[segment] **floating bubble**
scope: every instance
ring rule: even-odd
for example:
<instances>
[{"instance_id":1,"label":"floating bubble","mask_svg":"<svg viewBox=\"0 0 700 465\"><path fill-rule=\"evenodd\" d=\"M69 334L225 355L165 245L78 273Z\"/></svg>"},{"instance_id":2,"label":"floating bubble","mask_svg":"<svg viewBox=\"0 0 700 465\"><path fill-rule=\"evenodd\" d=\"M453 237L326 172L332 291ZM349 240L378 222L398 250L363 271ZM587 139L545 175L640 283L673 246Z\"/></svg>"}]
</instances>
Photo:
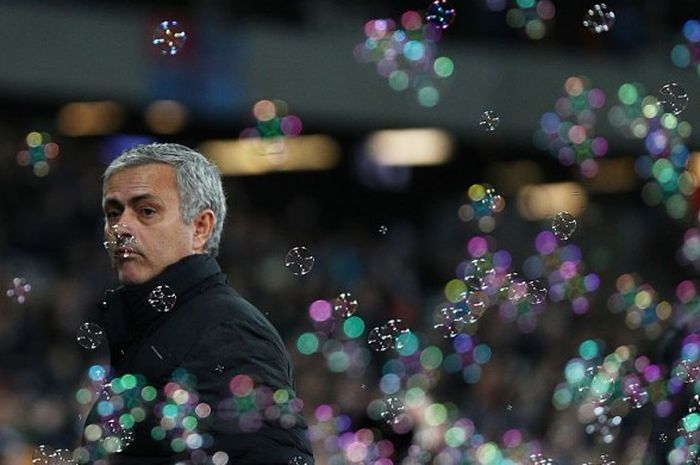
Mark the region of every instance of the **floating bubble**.
<instances>
[{"instance_id":1,"label":"floating bubble","mask_svg":"<svg viewBox=\"0 0 700 465\"><path fill-rule=\"evenodd\" d=\"M288 463L288 465L308 465L307 461L304 457L300 456L294 456Z\"/></svg>"},{"instance_id":2,"label":"floating bubble","mask_svg":"<svg viewBox=\"0 0 700 465\"><path fill-rule=\"evenodd\" d=\"M368 334L367 342L370 348L376 352L382 352L388 350L392 345L392 339L391 335L386 333L383 327L374 327Z\"/></svg>"},{"instance_id":3,"label":"floating bubble","mask_svg":"<svg viewBox=\"0 0 700 465\"><path fill-rule=\"evenodd\" d=\"M129 227L125 224L114 224L107 228L103 245L105 249L111 257L123 259L129 258L137 252L136 249L137 240L132 234Z\"/></svg>"},{"instance_id":4,"label":"floating bubble","mask_svg":"<svg viewBox=\"0 0 700 465\"><path fill-rule=\"evenodd\" d=\"M616 464L615 460L611 459L608 454L601 454L600 459L600 465L616 465Z\"/></svg>"},{"instance_id":5,"label":"floating bubble","mask_svg":"<svg viewBox=\"0 0 700 465\"><path fill-rule=\"evenodd\" d=\"M663 443L666 443L668 440L668 435L665 433L660 433L659 436L659 441Z\"/></svg>"},{"instance_id":6,"label":"floating bubble","mask_svg":"<svg viewBox=\"0 0 700 465\"><path fill-rule=\"evenodd\" d=\"M615 380L604 370L599 370L592 380L589 393L594 401L601 404L606 402L613 396L615 384Z\"/></svg>"},{"instance_id":7,"label":"floating bubble","mask_svg":"<svg viewBox=\"0 0 700 465\"><path fill-rule=\"evenodd\" d=\"M214 369L214 372L218 374L222 374L224 372L225 368L223 365L219 364L218 363Z\"/></svg>"},{"instance_id":8,"label":"floating bubble","mask_svg":"<svg viewBox=\"0 0 700 465\"><path fill-rule=\"evenodd\" d=\"M528 283L521 279L519 279L511 282L508 288L507 295L508 300L514 303L520 303L529 297L529 287Z\"/></svg>"},{"instance_id":9,"label":"floating bubble","mask_svg":"<svg viewBox=\"0 0 700 465\"><path fill-rule=\"evenodd\" d=\"M285 265L294 275L299 276L305 275L309 273L313 267L315 261L314 257L306 247L302 246L297 246L290 249L285 258Z\"/></svg>"},{"instance_id":10,"label":"floating bubble","mask_svg":"<svg viewBox=\"0 0 700 465\"><path fill-rule=\"evenodd\" d=\"M700 394L695 394L691 399L689 403L688 412L689 413L697 413L700 409Z\"/></svg>"},{"instance_id":11,"label":"floating bubble","mask_svg":"<svg viewBox=\"0 0 700 465\"><path fill-rule=\"evenodd\" d=\"M12 283L13 287L6 291L6 295L10 298L14 299L17 303L22 304L26 301L27 294L31 291L31 285L27 283L25 279L20 277L14 277Z\"/></svg>"},{"instance_id":12,"label":"floating bubble","mask_svg":"<svg viewBox=\"0 0 700 465\"><path fill-rule=\"evenodd\" d=\"M684 88L675 82L669 82L662 86L659 92L658 104L663 107L664 111L677 115L684 111L687 107L689 100L688 94Z\"/></svg>"},{"instance_id":13,"label":"floating bubble","mask_svg":"<svg viewBox=\"0 0 700 465\"><path fill-rule=\"evenodd\" d=\"M547 287L538 280L532 280L527 282L527 299L530 304L539 304L545 301L547 297L548 293Z\"/></svg>"},{"instance_id":14,"label":"floating bubble","mask_svg":"<svg viewBox=\"0 0 700 465\"><path fill-rule=\"evenodd\" d=\"M556 462L549 458L544 457L542 453L536 453L530 455L529 458L532 464L533 465L556 465Z\"/></svg>"},{"instance_id":15,"label":"floating bubble","mask_svg":"<svg viewBox=\"0 0 700 465\"><path fill-rule=\"evenodd\" d=\"M154 31L152 37L152 44L164 55L174 55L181 51L185 43L187 37L186 33L182 28L178 21L174 20L163 20Z\"/></svg>"},{"instance_id":16,"label":"floating bubble","mask_svg":"<svg viewBox=\"0 0 700 465\"><path fill-rule=\"evenodd\" d=\"M456 15L455 9L451 6L447 0L434 0L428 8L425 15L425 20L433 24L442 29L447 29L452 23Z\"/></svg>"},{"instance_id":17,"label":"floating bubble","mask_svg":"<svg viewBox=\"0 0 700 465\"><path fill-rule=\"evenodd\" d=\"M599 441L606 444L610 444L614 441L618 434L622 419L619 415L612 416L609 408L605 406L598 406L594 408L595 419L592 422L586 425L585 430L586 433L593 436Z\"/></svg>"},{"instance_id":18,"label":"floating bubble","mask_svg":"<svg viewBox=\"0 0 700 465\"><path fill-rule=\"evenodd\" d=\"M103 343L105 338L103 329L98 324L91 322L84 322L79 327L77 331L76 340L80 346L86 349L93 350L99 347Z\"/></svg>"},{"instance_id":19,"label":"floating bubble","mask_svg":"<svg viewBox=\"0 0 700 465\"><path fill-rule=\"evenodd\" d=\"M685 383L694 383L700 374L700 365L696 364L696 363L689 360L681 360L678 365L674 369L674 376L678 378Z\"/></svg>"},{"instance_id":20,"label":"floating bubble","mask_svg":"<svg viewBox=\"0 0 700 465\"><path fill-rule=\"evenodd\" d=\"M158 285L148 294L148 303L157 311L163 313L169 312L176 305L177 296L170 286L166 285Z\"/></svg>"},{"instance_id":21,"label":"floating bubble","mask_svg":"<svg viewBox=\"0 0 700 465\"><path fill-rule=\"evenodd\" d=\"M487 132L492 132L496 130L500 124L500 117L495 112L491 110L486 110L481 115L481 119L479 123L480 128Z\"/></svg>"},{"instance_id":22,"label":"floating bubble","mask_svg":"<svg viewBox=\"0 0 700 465\"><path fill-rule=\"evenodd\" d=\"M557 214L554 218L552 224L552 230L554 234L558 239L563 240L568 240L572 236L575 231L577 226L577 222L575 218L568 212L564 211Z\"/></svg>"},{"instance_id":23,"label":"floating bubble","mask_svg":"<svg viewBox=\"0 0 700 465\"><path fill-rule=\"evenodd\" d=\"M49 446L45 445L38 445L34 450L32 455L32 459L31 463L38 465L48 465L51 456L54 452L53 448Z\"/></svg>"},{"instance_id":24,"label":"floating bubble","mask_svg":"<svg viewBox=\"0 0 700 465\"><path fill-rule=\"evenodd\" d=\"M378 230L378 233L381 235L386 235L388 231L388 230L387 226L383 225L381 225Z\"/></svg>"},{"instance_id":25,"label":"floating bubble","mask_svg":"<svg viewBox=\"0 0 700 465\"><path fill-rule=\"evenodd\" d=\"M356 312L358 304L357 300L349 293L341 293L337 298L333 300L333 311L336 318L348 318Z\"/></svg>"},{"instance_id":26,"label":"floating bubble","mask_svg":"<svg viewBox=\"0 0 700 465\"><path fill-rule=\"evenodd\" d=\"M384 407L380 413L381 418L388 424L394 424L398 422L401 414L405 411L405 407L398 398L394 397L390 397L385 400Z\"/></svg>"},{"instance_id":27,"label":"floating bubble","mask_svg":"<svg viewBox=\"0 0 700 465\"><path fill-rule=\"evenodd\" d=\"M229 457L227 453L223 451L217 451L217 452L213 454L212 459L213 465L227 465L229 460Z\"/></svg>"},{"instance_id":28,"label":"floating bubble","mask_svg":"<svg viewBox=\"0 0 700 465\"><path fill-rule=\"evenodd\" d=\"M608 32L613 27L615 20L615 15L613 11L609 10L605 3L594 4L586 13L582 24L591 31L597 33Z\"/></svg>"},{"instance_id":29,"label":"floating bubble","mask_svg":"<svg viewBox=\"0 0 700 465\"><path fill-rule=\"evenodd\" d=\"M71 450L67 449L57 449L49 455L49 465L74 465L73 455Z\"/></svg>"},{"instance_id":30,"label":"floating bubble","mask_svg":"<svg viewBox=\"0 0 700 465\"><path fill-rule=\"evenodd\" d=\"M436 311L435 318L436 322L433 326L433 328L441 332L444 338L453 338L461 332L465 325L464 316L465 316L464 311L449 304L445 304Z\"/></svg>"},{"instance_id":31,"label":"floating bubble","mask_svg":"<svg viewBox=\"0 0 700 465\"><path fill-rule=\"evenodd\" d=\"M649 399L649 395L647 390L638 384L635 384L625 389L625 395L622 400L628 403L632 408L636 409L640 408L646 404Z\"/></svg>"},{"instance_id":32,"label":"floating bubble","mask_svg":"<svg viewBox=\"0 0 700 465\"><path fill-rule=\"evenodd\" d=\"M481 292L472 292L466 296L463 302L467 308L466 320L470 325L481 319L487 308L486 302L488 298Z\"/></svg>"},{"instance_id":33,"label":"floating bubble","mask_svg":"<svg viewBox=\"0 0 700 465\"><path fill-rule=\"evenodd\" d=\"M404 320L398 319L390 319L384 326L385 333L390 336L393 348L398 350L404 347L405 343L405 337L410 331L403 321Z\"/></svg>"}]
</instances>

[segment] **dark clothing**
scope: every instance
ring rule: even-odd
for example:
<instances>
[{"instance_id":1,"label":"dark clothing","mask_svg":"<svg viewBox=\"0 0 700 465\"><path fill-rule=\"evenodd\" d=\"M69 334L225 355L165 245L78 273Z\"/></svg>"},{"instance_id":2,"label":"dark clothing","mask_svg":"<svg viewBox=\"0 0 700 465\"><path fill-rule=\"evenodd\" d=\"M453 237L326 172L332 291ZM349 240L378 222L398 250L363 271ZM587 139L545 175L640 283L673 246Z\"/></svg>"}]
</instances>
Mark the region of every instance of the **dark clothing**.
<instances>
[{"instance_id":1,"label":"dark clothing","mask_svg":"<svg viewBox=\"0 0 700 465\"><path fill-rule=\"evenodd\" d=\"M103 453L116 451L105 438L111 435L127 438L120 452L109 454L109 464L138 465L172 464L196 458L192 463L199 463L204 452L209 456L221 451L228 455L228 464L288 464L291 460L312 465L313 459L299 400L295 398L291 361L278 332L258 310L231 289L216 260L208 255L191 255L172 265L147 283L135 286L124 286L108 292L101 306L101 324L108 335L111 357L111 384L101 400L112 397L111 404L95 405L86 424L100 424L103 430L101 439L86 443L93 460ZM176 296L174 306L170 310L160 301L151 303L154 288ZM158 394L155 399L148 395L147 387ZM115 404L114 396L122 397Z\"/></svg>"}]
</instances>

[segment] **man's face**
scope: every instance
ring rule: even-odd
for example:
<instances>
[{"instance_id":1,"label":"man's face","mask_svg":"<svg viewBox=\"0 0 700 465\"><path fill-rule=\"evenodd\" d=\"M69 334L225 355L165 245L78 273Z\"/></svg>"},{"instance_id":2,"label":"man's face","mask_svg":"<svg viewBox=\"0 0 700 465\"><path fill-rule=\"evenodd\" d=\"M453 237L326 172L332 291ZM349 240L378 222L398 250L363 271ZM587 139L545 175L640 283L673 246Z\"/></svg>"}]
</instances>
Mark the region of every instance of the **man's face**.
<instances>
[{"instance_id":1,"label":"man's face","mask_svg":"<svg viewBox=\"0 0 700 465\"><path fill-rule=\"evenodd\" d=\"M116 228L122 239L131 236L134 240L125 246L119 241L111 254L112 266L117 270L120 283L132 285L143 283L160 274L166 267L195 252L193 240L195 226L183 224L180 212L180 200L177 185L175 168L167 164L154 163L126 168L114 173L107 183L103 198L103 208L105 216L105 236L109 237Z\"/></svg>"}]
</instances>

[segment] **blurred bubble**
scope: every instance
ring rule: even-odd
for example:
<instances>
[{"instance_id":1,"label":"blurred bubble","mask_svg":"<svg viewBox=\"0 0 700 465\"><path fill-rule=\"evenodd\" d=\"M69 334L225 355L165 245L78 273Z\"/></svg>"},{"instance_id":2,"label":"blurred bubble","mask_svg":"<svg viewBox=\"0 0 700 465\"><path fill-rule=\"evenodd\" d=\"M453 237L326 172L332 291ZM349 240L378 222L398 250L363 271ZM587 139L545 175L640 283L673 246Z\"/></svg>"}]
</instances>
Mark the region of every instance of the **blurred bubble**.
<instances>
[{"instance_id":1,"label":"blurred bubble","mask_svg":"<svg viewBox=\"0 0 700 465\"><path fill-rule=\"evenodd\" d=\"M544 457L543 454L538 452L539 453L532 454L529 456L530 462L531 460L532 465L556 465L556 462L549 458Z\"/></svg>"},{"instance_id":2,"label":"blurred bubble","mask_svg":"<svg viewBox=\"0 0 700 465\"><path fill-rule=\"evenodd\" d=\"M164 20L155 29L152 36L152 43L161 54L166 55L174 55L181 51L186 41L187 35L177 20Z\"/></svg>"},{"instance_id":3,"label":"blurred bubble","mask_svg":"<svg viewBox=\"0 0 700 465\"><path fill-rule=\"evenodd\" d=\"M288 465L308 465L308 463L304 457L300 456L294 456L288 463Z\"/></svg>"},{"instance_id":4,"label":"blurred bubble","mask_svg":"<svg viewBox=\"0 0 700 465\"><path fill-rule=\"evenodd\" d=\"M442 29L447 29L452 23L456 15L455 9L450 4L447 0L434 0L428 8L425 15L425 20Z\"/></svg>"},{"instance_id":5,"label":"blurred bubble","mask_svg":"<svg viewBox=\"0 0 700 465\"><path fill-rule=\"evenodd\" d=\"M638 384L634 384L625 388L625 394L622 400L628 403L632 408L636 409L640 408L646 404L649 399L649 395L647 390L643 387Z\"/></svg>"},{"instance_id":6,"label":"blurred bubble","mask_svg":"<svg viewBox=\"0 0 700 465\"><path fill-rule=\"evenodd\" d=\"M685 383L694 383L697 379L700 374L700 365L697 364L689 360L681 360L678 365L674 369L674 376L678 378Z\"/></svg>"},{"instance_id":7,"label":"blurred bubble","mask_svg":"<svg viewBox=\"0 0 700 465\"><path fill-rule=\"evenodd\" d=\"M470 324L476 323L484 314L487 308L486 302L487 298L483 293L478 291L470 293L461 301L467 308L467 313L465 317L466 321Z\"/></svg>"},{"instance_id":8,"label":"blurred bubble","mask_svg":"<svg viewBox=\"0 0 700 465\"><path fill-rule=\"evenodd\" d=\"M481 119L479 123L480 128L487 132L491 132L495 131L498 127L500 123L500 117L495 112L491 110L486 110L481 115Z\"/></svg>"},{"instance_id":9,"label":"blurred bubble","mask_svg":"<svg viewBox=\"0 0 700 465\"><path fill-rule=\"evenodd\" d=\"M397 423L400 419L401 414L405 411L405 407L397 397L390 397L385 400L383 408L380 412L380 416L382 420L389 424L393 424Z\"/></svg>"},{"instance_id":10,"label":"blurred bubble","mask_svg":"<svg viewBox=\"0 0 700 465\"><path fill-rule=\"evenodd\" d=\"M98 324L91 322L83 322L78 328L76 338L77 341L80 346L86 349L92 350L97 348L103 343L105 338L103 329Z\"/></svg>"},{"instance_id":11,"label":"blurred bubble","mask_svg":"<svg viewBox=\"0 0 700 465\"><path fill-rule=\"evenodd\" d=\"M388 231L388 230L387 226L383 225L381 225L378 229L378 233L381 235L386 235Z\"/></svg>"},{"instance_id":12,"label":"blurred bubble","mask_svg":"<svg viewBox=\"0 0 700 465\"><path fill-rule=\"evenodd\" d=\"M346 293L341 293L338 297L333 300L333 312L336 318L348 318L354 314L357 310L358 303L356 299L348 292Z\"/></svg>"},{"instance_id":13,"label":"blurred bubble","mask_svg":"<svg viewBox=\"0 0 700 465\"><path fill-rule=\"evenodd\" d=\"M548 291L547 287L538 280L532 280L527 282L527 299L529 303L534 304L539 304L545 301L547 297Z\"/></svg>"},{"instance_id":14,"label":"blurred bubble","mask_svg":"<svg viewBox=\"0 0 700 465\"><path fill-rule=\"evenodd\" d=\"M585 432L590 435L595 437L599 441L605 444L610 444L614 441L618 434L622 419L619 415L612 415L609 408L605 406L598 406L593 409L595 419L586 425Z\"/></svg>"},{"instance_id":15,"label":"blurred bubble","mask_svg":"<svg viewBox=\"0 0 700 465\"><path fill-rule=\"evenodd\" d=\"M658 104L662 106L665 112L677 115L684 111L688 105L689 99L687 92L682 86L674 82L669 82L662 86L659 92Z\"/></svg>"},{"instance_id":16,"label":"blurred bubble","mask_svg":"<svg viewBox=\"0 0 700 465\"><path fill-rule=\"evenodd\" d=\"M219 364L218 363L214 369L214 372L218 374L222 374L224 372L225 368L223 365Z\"/></svg>"},{"instance_id":17,"label":"blurred bubble","mask_svg":"<svg viewBox=\"0 0 700 465\"><path fill-rule=\"evenodd\" d=\"M608 454L602 454L600 457L600 465L616 465L616 464L615 460L611 459Z\"/></svg>"},{"instance_id":18,"label":"blurred bubble","mask_svg":"<svg viewBox=\"0 0 700 465\"><path fill-rule=\"evenodd\" d=\"M48 465L50 457L54 452L53 448L49 446L45 445L39 445L33 451L31 463L39 465Z\"/></svg>"},{"instance_id":19,"label":"blurred bubble","mask_svg":"<svg viewBox=\"0 0 700 465\"><path fill-rule=\"evenodd\" d=\"M12 283L13 287L6 291L6 295L10 298L16 301L17 303L22 304L26 301L27 295L32 289L30 284L26 282L25 278L18 277L14 277Z\"/></svg>"},{"instance_id":20,"label":"blurred bubble","mask_svg":"<svg viewBox=\"0 0 700 465\"><path fill-rule=\"evenodd\" d=\"M229 457L227 453L223 451L217 451L217 452L213 454L212 459L213 465L227 465L229 460Z\"/></svg>"},{"instance_id":21,"label":"blurred bubble","mask_svg":"<svg viewBox=\"0 0 700 465\"><path fill-rule=\"evenodd\" d=\"M575 218L568 212L564 211L557 214L554 218L552 222L552 230L556 237L561 240L568 240L572 236L575 231L577 226L577 222Z\"/></svg>"},{"instance_id":22,"label":"blurred bubble","mask_svg":"<svg viewBox=\"0 0 700 465\"><path fill-rule=\"evenodd\" d=\"M597 33L608 32L613 27L615 20L615 15L613 11L609 10L605 3L594 4L586 13L582 24L592 32Z\"/></svg>"},{"instance_id":23,"label":"blurred bubble","mask_svg":"<svg viewBox=\"0 0 700 465\"><path fill-rule=\"evenodd\" d=\"M659 441L663 443L666 443L668 440L668 435L665 433L660 433L659 436Z\"/></svg>"},{"instance_id":24,"label":"blurred bubble","mask_svg":"<svg viewBox=\"0 0 700 465\"><path fill-rule=\"evenodd\" d=\"M170 286L166 285L158 285L148 294L148 303L157 311L163 313L169 312L176 305L177 296Z\"/></svg>"},{"instance_id":25,"label":"blurred bubble","mask_svg":"<svg viewBox=\"0 0 700 465\"><path fill-rule=\"evenodd\" d=\"M294 275L299 276L306 275L312 270L315 260L315 258L307 248L303 246L297 246L290 249L285 258L285 265Z\"/></svg>"}]
</instances>

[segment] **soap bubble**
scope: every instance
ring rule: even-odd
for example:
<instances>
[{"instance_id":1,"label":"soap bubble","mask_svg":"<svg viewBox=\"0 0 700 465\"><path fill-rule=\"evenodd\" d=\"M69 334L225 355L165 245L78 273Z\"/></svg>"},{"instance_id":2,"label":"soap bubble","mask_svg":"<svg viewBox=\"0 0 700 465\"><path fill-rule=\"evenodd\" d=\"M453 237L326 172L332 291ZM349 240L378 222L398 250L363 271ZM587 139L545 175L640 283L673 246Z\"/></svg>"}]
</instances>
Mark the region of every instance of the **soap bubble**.
<instances>
[{"instance_id":1,"label":"soap bubble","mask_svg":"<svg viewBox=\"0 0 700 465\"><path fill-rule=\"evenodd\" d=\"M137 252L136 246L137 240L132 234L129 227L125 224L115 224L108 227L105 232L105 238L103 245L105 249L112 258L127 259Z\"/></svg>"},{"instance_id":2,"label":"soap bubble","mask_svg":"<svg viewBox=\"0 0 700 465\"><path fill-rule=\"evenodd\" d=\"M405 337L410 331L403 321L404 320L398 319L390 319L384 326L386 333L390 335L391 339L392 345L396 350L403 348L405 344Z\"/></svg>"},{"instance_id":3,"label":"soap bubble","mask_svg":"<svg viewBox=\"0 0 700 465\"><path fill-rule=\"evenodd\" d=\"M178 21L174 20L171 21L163 20L154 31L152 37L152 44L164 55L174 55L181 51L185 43L187 36L185 31L183 30Z\"/></svg>"},{"instance_id":4,"label":"soap bubble","mask_svg":"<svg viewBox=\"0 0 700 465\"><path fill-rule=\"evenodd\" d=\"M6 292L7 296L14 299L17 303L22 304L26 301L27 294L31 291L31 285L27 283L25 279L19 277L15 277L12 282L13 288L8 289Z\"/></svg>"},{"instance_id":5,"label":"soap bubble","mask_svg":"<svg viewBox=\"0 0 700 465\"><path fill-rule=\"evenodd\" d=\"M684 111L687 107L689 100L688 94L683 87L674 82L669 82L662 86L659 92L658 104L661 105L664 111L677 115Z\"/></svg>"},{"instance_id":6,"label":"soap bubble","mask_svg":"<svg viewBox=\"0 0 700 465\"><path fill-rule=\"evenodd\" d=\"M158 285L148 294L148 302L156 311L164 313L169 312L175 305L177 298L175 293L169 285Z\"/></svg>"},{"instance_id":7,"label":"soap bubble","mask_svg":"<svg viewBox=\"0 0 700 465\"><path fill-rule=\"evenodd\" d=\"M613 11L609 10L605 3L593 5L586 13L583 22L583 26L596 33L608 32L614 24L615 20L615 15Z\"/></svg>"},{"instance_id":8,"label":"soap bubble","mask_svg":"<svg viewBox=\"0 0 700 465\"><path fill-rule=\"evenodd\" d=\"M585 426L585 431L586 433L593 436L598 440L606 444L611 444L618 435L622 419L619 415L612 416L609 408L605 406L598 406L594 408L593 412L595 416L593 420Z\"/></svg>"},{"instance_id":9,"label":"soap bubble","mask_svg":"<svg viewBox=\"0 0 700 465\"><path fill-rule=\"evenodd\" d=\"M495 112L491 110L487 110L482 113L479 125L480 128L487 132L491 132L495 131L498 127L500 123L500 117Z\"/></svg>"},{"instance_id":10,"label":"soap bubble","mask_svg":"<svg viewBox=\"0 0 700 465\"><path fill-rule=\"evenodd\" d=\"M608 454L601 454L600 459L600 465L616 465L616 462L612 459L610 458Z\"/></svg>"},{"instance_id":11,"label":"soap bubble","mask_svg":"<svg viewBox=\"0 0 700 465\"><path fill-rule=\"evenodd\" d=\"M384 327L374 327L368 334L367 342L370 348L376 352L382 352L388 350L392 345L392 339L390 334L386 333Z\"/></svg>"},{"instance_id":12,"label":"soap bubble","mask_svg":"<svg viewBox=\"0 0 700 465\"><path fill-rule=\"evenodd\" d=\"M51 456L54 452L53 448L49 446L45 445L39 445L33 451L31 463L38 465L48 465Z\"/></svg>"},{"instance_id":13,"label":"soap bubble","mask_svg":"<svg viewBox=\"0 0 700 465\"><path fill-rule=\"evenodd\" d=\"M552 224L552 230L554 234L558 239L563 240L568 240L572 236L575 231L577 226L577 222L575 218L568 212L564 211L557 214L554 218Z\"/></svg>"},{"instance_id":14,"label":"soap bubble","mask_svg":"<svg viewBox=\"0 0 700 465\"><path fill-rule=\"evenodd\" d=\"M461 309L453 306L449 304L445 304L436 311L435 318L436 323L433 326L434 329L441 331L444 338L453 338L461 332L465 325L464 317L466 313Z\"/></svg>"},{"instance_id":15,"label":"soap bubble","mask_svg":"<svg viewBox=\"0 0 700 465\"><path fill-rule=\"evenodd\" d=\"M700 373L700 366L693 362L689 360L681 360L677 366L673 369L674 376L678 378L685 383L694 383L698 377Z\"/></svg>"},{"instance_id":16,"label":"soap bubble","mask_svg":"<svg viewBox=\"0 0 700 465\"><path fill-rule=\"evenodd\" d=\"M466 314L465 319L470 325L481 319L487 308L487 297L481 292L470 292L460 300L460 304L466 308Z\"/></svg>"},{"instance_id":17,"label":"soap bubble","mask_svg":"<svg viewBox=\"0 0 700 465\"><path fill-rule=\"evenodd\" d=\"M451 6L447 0L434 0L428 8L425 15L425 20L442 29L447 29L452 23L456 15L455 9Z\"/></svg>"},{"instance_id":18,"label":"soap bubble","mask_svg":"<svg viewBox=\"0 0 700 465\"><path fill-rule=\"evenodd\" d=\"M305 246L297 246L290 249L285 258L285 265L294 275L298 276L305 275L310 272L313 267L315 261L314 257Z\"/></svg>"},{"instance_id":19,"label":"soap bubble","mask_svg":"<svg viewBox=\"0 0 700 465\"><path fill-rule=\"evenodd\" d=\"M357 300L349 293L341 293L338 297L333 300L333 309L334 315L338 318L348 318L356 312L358 304Z\"/></svg>"},{"instance_id":20,"label":"soap bubble","mask_svg":"<svg viewBox=\"0 0 700 465\"><path fill-rule=\"evenodd\" d=\"M288 465L308 465L308 463L304 457L300 456L294 456L288 463Z\"/></svg>"},{"instance_id":21,"label":"soap bubble","mask_svg":"<svg viewBox=\"0 0 700 465\"><path fill-rule=\"evenodd\" d=\"M539 304L545 301L547 297L548 293L547 287L538 280L532 280L527 282L527 287L528 291L527 295L527 299L530 304Z\"/></svg>"},{"instance_id":22,"label":"soap bubble","mask_svg":"<svg viewBox=\"0 0 700 465\"><path fill-rule=\"evenodd\" d=\"M384 407L380 413L382 419L389 424L396 424L399 420L399 416L405 411L405 407L398 398L394 397L390 397L385 400Z\"/></svg>"},{"instance_id":23,"label":"soap bubble","mask_svg":"<svg viewBox=\"0 0 700 465\"><path fill-rule=\"evenodd\" d=\"M79 327L77 331L76 340L81 347L91 350L98 348L103 343L105 338L103 329L98 324L91 322L84 322Z\"/></svg>"},{"instance_id":24,"label":"soap bubble","mask_svg":"<svg viewBox=\"0 0 700 465\"><path fill-rule=\"evenodd\" d=\"M379 234L382 235L386 235L388 231L388 230L387 226L383 225L381 225L378 230Z\"/></svg>"}]
</instances>

